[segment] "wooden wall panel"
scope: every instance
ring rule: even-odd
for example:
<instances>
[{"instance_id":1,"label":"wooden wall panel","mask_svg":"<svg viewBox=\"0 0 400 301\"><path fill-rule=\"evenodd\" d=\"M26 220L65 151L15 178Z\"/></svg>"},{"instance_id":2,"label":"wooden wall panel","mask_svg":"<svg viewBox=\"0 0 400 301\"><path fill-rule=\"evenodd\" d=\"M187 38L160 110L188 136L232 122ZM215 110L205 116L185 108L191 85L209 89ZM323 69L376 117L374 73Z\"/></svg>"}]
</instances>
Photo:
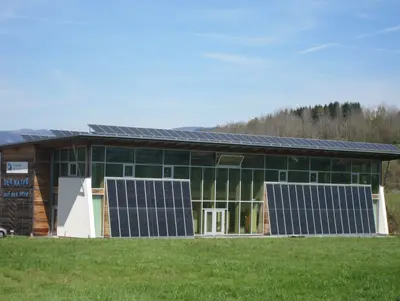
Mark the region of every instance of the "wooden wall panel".
<instances>
[{"instance_id":1,"label":"wooden wall panel","mask_svg":"<svg viewBox=\"0 0 400 301\"><path fill-rule=\"evenodd\" d=\"M51 214L50 197L50 183L51 163L52 149L43 149L36 146L35 155L35 170L33 192L34 202L33 235L48 235L50 231Z\"/></svg>"},{"instance_id":2,"label":"wooden wall panel","mask_svg":"<svg viewBox=\"0 0 400 301\"><path fill-rule=\"evenodd\" d=\"M106 238L110 238L110 231L109 218L108 201L107 197L105 195L104 197L104 208L103 212L104 216L103 223L103 229L104 237Z\"/></svg>"},{"instance_id":3,"label":"wooden wall panel","mask_svg":"<svg viewBox=\"0 0 400 301\"><path fill-rule=\"evenodd\" d=\"M265 191L264 193L264 202L263 206L264 214L264 234L268 235L270 234L269 217L267 195Z\"/></svg>"},{"instance_id":4,"label":"wooden wall panel","mask_svg":"<svg viewBox=\"0 0 400 301\"><path fill-rule=\"evenodd\" d=\"M12 148L9 148L1 150L1 161L0 168L1 172L0 185L0 225L9 231L13 230L16 235L28 235L32 233L33 207L33 193L34 163L35 151L34 147L29 145ZM13 174L7 173L7 162L11 162L13 161L28 162L28 174Z\"/></svg>"}]
</instances>

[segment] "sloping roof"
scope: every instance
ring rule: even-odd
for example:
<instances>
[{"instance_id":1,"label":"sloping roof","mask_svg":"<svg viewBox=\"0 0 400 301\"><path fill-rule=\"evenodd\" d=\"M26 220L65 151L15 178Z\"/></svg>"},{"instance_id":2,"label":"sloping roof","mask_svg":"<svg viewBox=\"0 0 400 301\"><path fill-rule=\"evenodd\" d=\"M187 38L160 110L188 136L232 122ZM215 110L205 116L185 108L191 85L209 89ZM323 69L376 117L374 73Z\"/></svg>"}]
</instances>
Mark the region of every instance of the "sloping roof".
<instances>
[{"instance_id":1,"label":"sloping roof","mask_svg":"<svg viewBox=\"0 0 400 301\"><path fill-rule=\"evenodd\" d=\"M14 143L11 145L26 143L43 143L47 141L59 140L77 138L94 138L107 139L112 138L147 141L165 141L189 143L211 144L218 145L228 145L246 147L282 149L293 149L304 150L325 151L381 155L387 157L400 158L400 149L394 145L388 144L360 142L325 140L302 138L277 137L257 135L191 131L142 128L101 125L89 125L92 131L88 132L62 131L52 130L53 136L44 137L46 136L23 135L24 142Z\"/></svg>"}]
</instances>

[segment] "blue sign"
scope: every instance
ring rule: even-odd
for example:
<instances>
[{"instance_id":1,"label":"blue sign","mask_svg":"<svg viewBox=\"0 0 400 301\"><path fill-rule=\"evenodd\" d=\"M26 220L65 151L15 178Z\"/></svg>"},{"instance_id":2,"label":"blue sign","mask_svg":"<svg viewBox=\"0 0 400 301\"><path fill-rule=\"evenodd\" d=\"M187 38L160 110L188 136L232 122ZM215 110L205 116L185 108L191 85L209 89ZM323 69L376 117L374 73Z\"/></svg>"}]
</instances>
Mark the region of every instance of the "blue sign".
<instances>
[{"instance_id":1,"label":"blue sign","mask_svg":"<svg viewBox=\"0 0 400 301\"><path fill-rule=\"evenodd\" d=\"M29 198L30 194L30 192L28 191L8 191L3 193L3 198Z\"/></svg>"},{"instance_id":2,"label":"blue sign","mask_svg":"<svg viewBox=\"0 0 400 301\"><path fill-rule=\"evenodd\" d=\"M17 179L19 178L8 177L3 179L3 187L10 188L19 188L28 187L30 186L29 179L29 177Z\"/></svg>"}]
</instances>

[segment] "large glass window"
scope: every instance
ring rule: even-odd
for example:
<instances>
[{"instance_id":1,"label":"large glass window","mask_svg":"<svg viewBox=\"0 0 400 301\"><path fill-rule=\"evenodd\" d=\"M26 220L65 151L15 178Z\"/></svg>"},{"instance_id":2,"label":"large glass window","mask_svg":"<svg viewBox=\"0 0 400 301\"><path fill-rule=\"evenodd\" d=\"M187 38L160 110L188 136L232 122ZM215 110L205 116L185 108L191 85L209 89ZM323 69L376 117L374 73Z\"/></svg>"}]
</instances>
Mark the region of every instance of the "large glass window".
<instances>
[{"instance_id":1,"label":"large glass window","mask_svg":"<svg viewBox=\"0 0 400 301\"><path fill-rule=\"evenodd\" d=\"M115 147L107 147L106 152L106 161L109 162L130 163L134 163L134 150L133 148Z\"/></svg>"},{"instance_id":2,"label":"large glass window","mask_svg":"<svg viewBox=\"0 0 400 301\"><path fill-rule=\"evenodd\" d=\"M251 232L251 203L246 203L242 202L241 204L240 217L240 233L243 234L250 234Z\"/></svg>"},{"instance_id":3,"label":"large glass window","mask_svg":"<svg viewBox=\"0 0 400 301\"><path fill-rule=\"evenodd\" d=\"M264 156L262 155L244 155L244 157L242 163L242 168L247 168L264 169Z\"/></svg>"},{"instance_id":4,"label":"large glass window","mask_svg":"<svg viewBox=\"0 0 400 301\"><path fill-rule=\"evenodd\" d=\"M189 167L174 166L174 178L177 179L189 179Z\"/></svg>"},{"instance_id":5,"label":"large glass window","mask_svg":"<svg viewBox=\"0 0 400 301\"><path fill-rule=\"evenodd\" d=\"M265 173L265 181L270 182L278 182L279 180L279 171L277 170L266 170Z\"/></svg>"},{"instance_id":6,"label":"large glass window","mask_svg":"<svg viewBox=\"0 0 400 301\"><path fill-rule=\"evenodd\" d=\"M136 152L136 163L147 164L162 164L162 150L156 149L137 149Z\"/></svg>"},{"instance_id":7,"label":"large glass window","mask_svg":"<svg viewBox=\"0 0 400 301\"><path fill-rule=\"evenodd\" d=\"M252 234L262 234L263 232L263 216L262 209L263 203L253 203L252 206L252 215L251 220L252 228L251 230Z\"/></svg>"},{"instance_id":8,"label":"large glass window","mask_svg":"<svg viewBox=\"0 0 400 301\"><path fill-rule=\"evenodd\" d=\"M92 166L92 187L95 188L103 188L104 186L104 175L105 177L104 170L104 164L102 163L93 163Z\"/></svg>"},{"instance_id":9,"label":"large glass window","mask_svg":"<svg viewBox=\"0 0 400 301\"><path fill-rule=\"evenodd\" d=\"M162 178L163 172L162 166L144 165L136 165L135 168L135 176L139 178Z\"/></svg>"},{"instance_id":10,"label":"large glass window","mask_svg":"<svg viewBox=\"0 0 400 301\"><path fill-rule=\"evenodd\" d=\"M105 147L103 146L92 146L92 162L104 162L105 160Z\"/></svg>"},{"instance_id":11,"label":"large glass window","mask_svg":"<svg viewBox=\"0 0 400 301\"><path fill-rule=\"evenodd\" d=\"M240 169L230 169L229 172L229 200L240 200Z\"/></svg>"},{"instance_id":12,"label":"large glass window","mask_svg":"<svg viewBox=\"0 0 400 301\"><path fill-rule=\"evenodd\" d=\"M264 171L262 170L254 170L253 181L253 199L255 199L259 201L263 201L264 199Z\"/></svg>"},{"instance_id":13,"label":"large glass window","mask_svg":"<svg viewBox=\"0 0 400 301\"><path fill-rule=\"evenodd\" d=\"M169 150L165 150L164 153L164 164L169 165L189 165L190 161L190 153L187 151L179 151Z\"/></svg>"},{"instance_id":14,"label":"large glass window","mask_svg":"<svg viewBox=\"0 0 400 301\"><path fill-rule=\"evenodd\" d=\"M265 159L265 165L266 169L287 169L287 157L285 156L266 156Z\"/></svg>"},{"instance_id":15,"label":"large glass window","mask_svg":"<svg viewBox=\"0 0 400 301\"><path fill-rule=\"evenodd\" d=\"M202 209L201 202L192 202L193 214L193 222L194 232L195 234L199 234L203 231L201 231L202 227L201 220L201 215Z\"/></svg>"},{"instance_id":16,"label":"large glass window","mask_svg":"<svg viewBox=\"0 0 400 301\"><path fill-rule=\"evenodd\" d=\"M309 172L301 171L293 171L289 170L288 177L288 182L299 183L308 183L310 180Z\"/></svg>"},{"instance_id":17,"label":"large glass window","mask_svg":"<svg viewBox=\"0 0 400 301\"><path fill-rule=\"evenodd\" d=\"M351 178L351 174L345 173L333 173L332 176L332 183L337 184L351 184L352 180Z\"/></svg>"},{"instance_id":18,"label":"large glass window","mask_svg":"<svg viewBox=\"0 0 400 301\"><path fill-rule=\"evenodd\" d=\"M371 162L368 160L352 160L352 172L367 173L371 173Z\"/></svg>"},{"instance_id":19,"label":"large glass window","mask_svg":"<svg viewBox=\"0 0 400 301\"><path fill-rule=\"evenodd\" d=\"M227 233L230 234L238 234L239 232L239 225L240 219L239 221L240 215L240 202L230 202L228 203L227 222Z\"/></svg>"},{"instance_id":20,"label":"large glass window","mask_svg":"<svg viewBox=\"0 0 400 301\"><path fill-rule=\"evenodd\" d=\"M332 159L332 171L343 172L351 172L351 160L345 159Z\"/></svg>"},{"instance_id":21,"label":"large glass window","mask_svg":"<svg viewBox=\"0 0 400 301\"><path fill-rule=\"evenodd\" d=\"M252 170L250 169L242 169L241 182L241 200L244 201L250 201L252 198Z\"/></svg>"},{"instance_id":22,"label":"large glass window","mask_svg":"<svg viewBox=\"0 0 400 301\"><path fill-rule=\"evenodd\" d=\"M211 152L191 152L191 165L194 166L214 166L215 164L215 153Z\"/></svg>"},{"instance_id":23,"label":"large glass window","mask_svg":"<svg viewBox=\"0 0 400 301\"><path fill-rule=\"evenodd\" d=\"M203 199L206 200L214 200L214 196L215 196L214 192L215 188L215 168L204 168L203 193Z\"/></svg>"},{"instance_id":24,"label":"large glass window","mask_svg":"<svg viewBox=\"0 0 400 301\"><path fill-rule=\"evenodd\" d=\"M79 147L77 148L73 148L69 150L69 161L85 161L86 159L86 147Z\"/></svg>"},{"instance_id":25,"label":"large glass window","mask_svg":"<svg viewBox=\"0 0 400 301\"><path fill-rule=\"evenodd\" d=\"M224 168L217 168L216 171L216 200L227 200L228 184L228 169Z\"/></svg>"},{"instance_id":26,"label":"large glass window","mask_svg":"<svg viewBox=\"0 0 400 301\"><path fill-rule=\"evenodd\" d=\"M63 161L68 161L69 159L69 153L68 149L62 149L60 152L60 160Z\"/></svg>"},{"instance_id":27,"label":"large glass window","mask_svg":"<svg viewBox=\"0 0 400 301\"><path fill-rule=\"evenodd\" d=\"M193 200L201 200L202 179L202 168L192 167L191 170L191 196Z\"/></svg>"},{"instance_id":28,"label":"large glass window","mask_svg":"<svg viewBox=\"0 0 400 301\"><path fill-rule=\"evenodd\" d=\"M371 166L371 172L374 173L380 173L380 162L376 161L372 161Z\"/></svg>"},{"instance_id":29,"label":"large glass window","mask_svg":"<svg viewBox=\"0 0 400 301\"><path fill-rule=\"evenodd\" d=\"M123 177L124 173L124 168L123 164L115 164L109 163L107 164L106 165L106 173L105 171L106 177Z\"/></svg>"},{"instance_id":30,"label":"large glass window","mask_svg":"<svg viewBox=\"0 0 400 301\"><path fill-rule=\"evenodd\" d=\"M329 158L311 158L311 165L310 163L311 170L320 171L331 171L331 159Z\"/></svg>"},{"instance_id":31,"label":"large glass window","mask_svg":"<svg viewBox=\"0 0 400 301\"><path fill-rule=\"evenodd\" d=\"M379 193L380 177L378 174L373 174L371 177L371 181L372 193L376 193L375 194Z\"/></svg>"},{"instance_id":32,"label":"large glass window","mask_svg":"<svg viewBox=\"0 0 400 301\"><path fill-rule=\"evenodd\" d=\"M310 169L310 165L309 161L310 161L308 157L299 157L291 156L288 158L289 164L288 169L291 170L308 170Z\"/></svg>"}]
</instances>

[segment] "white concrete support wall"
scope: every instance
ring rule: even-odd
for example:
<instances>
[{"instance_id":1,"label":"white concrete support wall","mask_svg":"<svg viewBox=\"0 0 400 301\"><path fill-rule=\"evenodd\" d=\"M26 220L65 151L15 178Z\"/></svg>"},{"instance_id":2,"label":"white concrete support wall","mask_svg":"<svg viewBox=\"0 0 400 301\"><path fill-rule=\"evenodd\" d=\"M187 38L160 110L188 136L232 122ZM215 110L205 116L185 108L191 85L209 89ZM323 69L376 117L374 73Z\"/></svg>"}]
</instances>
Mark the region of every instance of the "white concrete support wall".
<instances>
[{"instance_id":1,"label":"white concrete support wall","mask_svg":"<svg viewBox=\"0 0 400 301\"><path fill-rule=\"evenodd\" d=\"M57 236L84 238L95 238L95 228L93 210L93 205L91 183L91 178L83 178L59 177L58 196L58 205L57 228Z\"/></svg>"},{"instance_id":2,"label":"white concrete support wall","mask_svg":"<svg viewBox=\"0 0 400 301\"><path fill-rule=\"evenodd\" d=\"M384 187L380 185L379 190L379 198L378 209L377 220L378 218L377 224L378 226L377 233L383 235L388 235L389 233L387 215L386 204L385 200Z\"/></svg>"}]
</instances>

